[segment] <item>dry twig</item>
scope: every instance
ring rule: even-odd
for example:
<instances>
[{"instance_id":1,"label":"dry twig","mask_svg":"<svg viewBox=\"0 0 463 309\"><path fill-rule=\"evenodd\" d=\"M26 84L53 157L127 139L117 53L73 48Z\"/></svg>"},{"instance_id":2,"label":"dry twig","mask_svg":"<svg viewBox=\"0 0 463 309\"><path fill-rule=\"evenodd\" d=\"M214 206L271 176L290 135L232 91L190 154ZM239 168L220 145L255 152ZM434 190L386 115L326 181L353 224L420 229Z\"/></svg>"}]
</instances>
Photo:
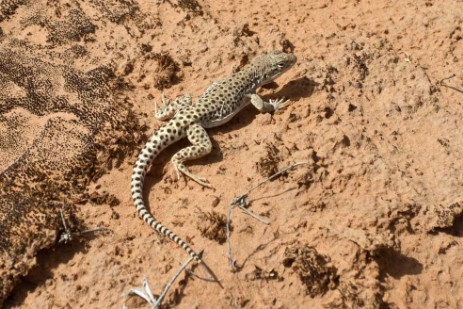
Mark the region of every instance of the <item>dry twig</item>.
<instances>
[{"instance_id":1,"label":"dry twig","mask_svg":"<svg viewBox=\"0 0 463 309\"><path fill-rule=\"evenodd\" d=\"M60 236L58 242L58 244L65 243L65 244L73 240L73 235L76 236L80 236L87 233L98 231L112 231L111 229L104 227L97 227L88 229L81 231L75 232L71 232L66 223L63 212L60 208L60 213L64 229L64 231Z\"/></svg>"},{"instance_id":2,"label":"dry twig","mask_svg":"<svg viewBox=\"0 0 463 309\"><path fill-rule=\"evenodd\" d=\"M430 85L430 90L431 94L435 92L439 86L443 86L444 87L449 88L458 92L463 93L463 90L451 85L444 84L443 81L451 79L457 76L455 75L457 74L453 74L450 76L437 81L434 85L431 78L427 72L427 68L423 66L417 61L413 62L412 58L411 57L407 52L401 51L400 50L399 54L405 54L406 56L405 61L408 62L413 63L415 66L421 68L424 73Z\"/></svg>"},{"instance_id":3,"label":"dry twig","mask_svg":"<svg viewBox=\"0 0 463 309\"><path fill-rule=\"evenodd\" d=\"M299 166L309 164L309 162L300 162L289 166L277 172L255 186L250 189L245 193L235 198L232 202L228 210L226 226L227 244L227 257L232 268L232 271L237 271L238 269L236 263L236 259L232 258L231 240L230 242L231 234L231 229L230 229L232 213L234 208L238 207L246 213L262 223L269 224L269 222L246 208L250 203L246 200L250 193L267 182L272 180L288 171L293 169Z\"/></svg>"},{"instance_id":4,"label":"dry twig","mask_svg":"<svg viewBox=\"0 0 463 309\"><path fill-rule=\"evenodd\" d=\"M142 298L150 304L152 309L155 309L159 307L162 301L166 296L168 291L181 273L193 260L193 257L190 257L181 267L174 275L165 287L161 295L157 299L153 295L146 276L144 277L143 282L143 288L131 288L128 292L124 293L124 296L128 296L134 294ZM202 255L202 251L198 254ZM127 308L125 304L123 308Z\"/></svg>"},{"instance_id":5,"label":"dry twig","mask_svg":"<svg viewBox=\"0 0 463 309\"><path fill-rule=\"evenodd\" d=\"M444 84L443 81L451 79L457 76L455 75L457 74L452 74L452 75L446 78L444 78L437 82L437 86L438 85L452 89L458 92L463 93L463 90L450 85Z\"/></svg>"}]
</instances>

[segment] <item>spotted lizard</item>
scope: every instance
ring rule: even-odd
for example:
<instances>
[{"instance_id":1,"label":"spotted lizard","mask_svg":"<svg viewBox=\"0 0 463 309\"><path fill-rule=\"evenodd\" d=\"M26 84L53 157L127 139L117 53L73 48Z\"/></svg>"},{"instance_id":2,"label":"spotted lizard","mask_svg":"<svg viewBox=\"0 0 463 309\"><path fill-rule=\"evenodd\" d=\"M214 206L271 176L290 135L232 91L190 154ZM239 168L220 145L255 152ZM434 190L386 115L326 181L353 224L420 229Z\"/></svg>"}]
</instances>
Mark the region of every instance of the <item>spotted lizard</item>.
<instances>
[{"instance_id":1,"label":"spotted lizard","mask_svg":"<svg viewBox=\"0 0 463 309\"><path fill-rule=\"evenodd\" d=\"M134 166L131 181L131 192L138 214L148 225L159 233L164 235L179 245L198 263L202 263L200 256L185 242L173 232L155 219L145 206L142 195L144 179L148 168L157 155L165 148L183 138L187 137L192 145L177 152L172 158L172 162L179 178L181 173L205 187L211 187L210 183L205 179L191 173L183 162L202 157L210 153L212 149L212 145L208 135L206 129L223 125L250 103L256 107L260 112L271 112L288 104L281 99L265 101L256 94L256 88L272 81L281 75L293 66L297 59L295 55L277 51L273 51L256 58L238 72L230 77L213 83L198 99L195 105L190 96L181 96L172 101L162 96L162 106L154 112L157 119L170 121L163 125L151 136L141 152Z\"/></svg>"}]
</instances>

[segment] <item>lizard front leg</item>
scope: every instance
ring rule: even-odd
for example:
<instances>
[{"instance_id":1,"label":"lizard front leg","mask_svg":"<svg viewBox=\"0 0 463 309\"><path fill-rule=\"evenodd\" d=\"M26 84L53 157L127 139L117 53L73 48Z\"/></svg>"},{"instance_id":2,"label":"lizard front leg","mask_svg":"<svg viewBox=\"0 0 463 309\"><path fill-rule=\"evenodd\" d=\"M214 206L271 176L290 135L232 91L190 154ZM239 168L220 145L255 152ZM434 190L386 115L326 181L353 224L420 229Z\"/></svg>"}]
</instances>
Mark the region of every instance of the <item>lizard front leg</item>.
<instances>
[{"instance_id":1,"label":"lizard front leg","mask_svg":"<svg viewBox=\"0 0 463 309\"><path fill-rule=\"evenodd\" d=\"M289 100L280 99L274 100L269 100L269 102L264 101L261 97L256 94L248 94L247 97L251 99L250 100L251 104L257 108L261 113L271 112L284 107L288 104Z\"/></svg>"},{"instance_id":2,"label":"lizard front leg","mask_svg":"<svg viewBox=\"0 0 463 309\"><path fill-rule=\"evenodd\" d=\"M178 110L188 107L192 104L192 98L190 95L180 96L172 100L165 97L164 94L161 94L161 98L162 104L160 108L158 108L155 102L155 117L160 120L167 120L173 118Z\"/></svg>"},{"instance_id":3,"label":"lizard front leg","mask_svg":"<svg viewBox=\"0 0 463 309\"><path fill-rule=\"evenodd\" d=\"M212 149L212 144L208 135L206 131L200 124L194 123L187 128L187 138L193 145L180 150L172 157L172 162L177 172L177 176L179 176L180 172L186 176L192 179L198 183L206 187L212 188L212 187L207 180L192 173L188 169L184 164L185 161L196 159L200 158L210 153Z\"/></svg>"}]
</instances>

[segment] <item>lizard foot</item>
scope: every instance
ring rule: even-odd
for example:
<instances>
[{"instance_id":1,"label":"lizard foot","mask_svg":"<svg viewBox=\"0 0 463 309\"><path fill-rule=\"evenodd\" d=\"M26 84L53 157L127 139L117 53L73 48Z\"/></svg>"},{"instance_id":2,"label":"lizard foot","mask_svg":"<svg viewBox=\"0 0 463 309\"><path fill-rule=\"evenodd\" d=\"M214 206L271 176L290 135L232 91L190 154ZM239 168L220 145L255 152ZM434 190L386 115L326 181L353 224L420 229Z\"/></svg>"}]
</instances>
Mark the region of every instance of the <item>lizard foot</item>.
<instances>
[{"instance_id":1,"label":"lizard foot","mask_svg":"<svg viewBox=\"0 0 463 309\"><path fill-rule=\"evenodd\" d=\"M213 189L213 187L209 182L208 180L204 178L191 173L185 165L181 163L174 164L174 165L177 175L177 179L180 179L180 173L181 173L190 178L199 184L205 187L207 187Z\"/></svg>"}]
</instances>

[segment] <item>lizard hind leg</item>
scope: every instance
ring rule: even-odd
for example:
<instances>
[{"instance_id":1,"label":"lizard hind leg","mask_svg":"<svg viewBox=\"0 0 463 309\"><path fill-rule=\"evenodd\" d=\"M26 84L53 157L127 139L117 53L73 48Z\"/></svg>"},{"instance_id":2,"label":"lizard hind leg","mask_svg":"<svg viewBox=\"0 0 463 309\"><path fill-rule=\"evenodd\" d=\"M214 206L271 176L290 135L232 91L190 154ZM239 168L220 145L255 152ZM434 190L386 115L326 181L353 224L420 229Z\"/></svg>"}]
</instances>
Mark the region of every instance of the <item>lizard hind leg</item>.
<instances>
[{"instance_id":1,"label":"lizard hind leg","mask_svg":"<svg viewBox=\"0 0 463 309\"><path fill-rule=\"evenodd\" d=\"M197 124L193 124L188 127L187 134L188 139L193 145L180 150L173 156L172 161L178 176L181 173L195 181L203 186L207 187L212 188L209 182L205 179L190 172L188 168L184 164L185 161L196 159L200 158L210 153L212 149L212 144L206 131L201 125Z\"/></svg>"}]
</instances>

